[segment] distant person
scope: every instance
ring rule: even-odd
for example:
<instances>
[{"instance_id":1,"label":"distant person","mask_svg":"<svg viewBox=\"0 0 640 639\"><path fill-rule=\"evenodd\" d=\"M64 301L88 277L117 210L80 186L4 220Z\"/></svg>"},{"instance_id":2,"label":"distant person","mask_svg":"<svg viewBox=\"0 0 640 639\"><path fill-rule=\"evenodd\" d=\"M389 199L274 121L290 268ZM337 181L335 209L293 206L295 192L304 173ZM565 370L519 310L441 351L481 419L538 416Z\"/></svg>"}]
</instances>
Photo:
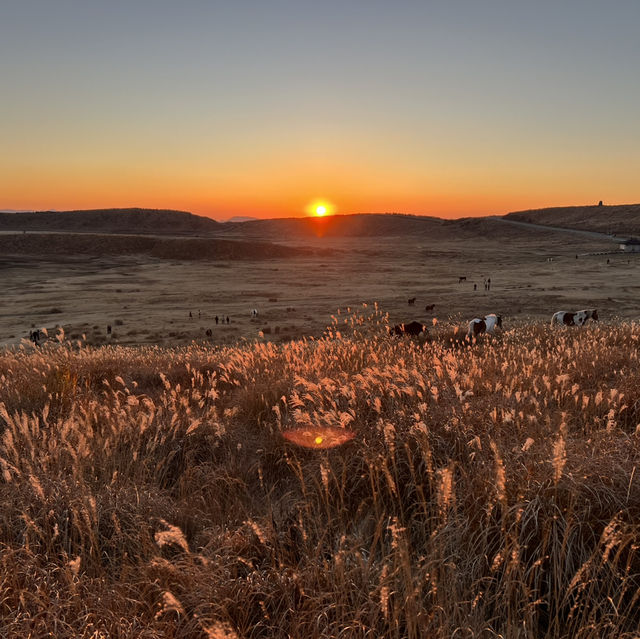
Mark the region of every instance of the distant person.
<instances>
[{"instance_id":1,"label":"distant person","mask_svg":"<svg viewBox=\"0 0 640 639\"><path fill-rule=\"evenodd\" d=\"M112 333L112 327L111 325L107 325L107 335L111 335Z\"/></svg>"},{"instance_id":2,"label":"distant person","mask_svg":"<svg viewBox=\"0 0 640 639\"><path fill-rule=\"evenodd\" d=\"M201 316L201 312L199 309L198 314L198 318L202 317Z\"/></svg>"},{"instance_id":3,"label":"distant person","mask_svg":"<svg viewBox=\"0 0 640 639\"><path fill-rule=\"evenodd\" d=\"M491 280L489 277L487 280L487 291L489 291L491 286Z\"/></svg>"},{"instance_id":4,"label":"distant person","mask_svg":"<svg viewBox=\"0 0 640 639\"><path fill-rule=\"evenodd\" d=\"M474 283L474 291L478 290L477 289L477 285L478 284Z\"/></svg>"},{"instance_id":5,"label":"distant person","mask_svg":"<svg viewBox=\"0 0 640 639\"><path fill-rule=\"evenodd\" d=\"M207 329L206 332L206 336L208 337L212 337L212 331L211 329Z\"/></svg>"},{"instance_id":6,"label":"distant person","mask_svg":"<svg viewBox=\"0 0 640 639\"><path fill-rule=\"evenodd\" d=\"M228 315L226 318L226 323L228 324L230 323L230 319Z\"/></svg>"},{"instance_id":7,"label":"distant person","mask_svg":"<svg viewBox=\"0 0 640 639\"><path fill-rule=\"evenodd\" d=\"M216 314L215 318L215 322L217 326L219 322L219 317Z\"/></svg>"},{"instance_id":8,"label":"distant person","mask_svg":"<svg viewBox=\"0 0 640 639\"><path fill-rule=\"evenodd\" d=\"M189 313L189 318L192 318L193 316L191 310Z\"/></svg>"}]
</instances>

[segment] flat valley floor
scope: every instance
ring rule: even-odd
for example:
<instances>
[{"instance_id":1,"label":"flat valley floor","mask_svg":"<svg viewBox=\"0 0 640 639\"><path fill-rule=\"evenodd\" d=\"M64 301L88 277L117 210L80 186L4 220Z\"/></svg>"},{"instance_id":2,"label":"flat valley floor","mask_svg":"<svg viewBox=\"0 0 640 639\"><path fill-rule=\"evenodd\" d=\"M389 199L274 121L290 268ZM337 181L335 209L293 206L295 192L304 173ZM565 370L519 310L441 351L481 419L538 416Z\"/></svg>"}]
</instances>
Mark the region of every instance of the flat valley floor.
<instances>
[{"instance_id":1,"label":"flat valley floor","mask_svg":"<svg viewBox=\"0 0 640 639\"><path fill-rule=\"evenodd\" d=\"M298 239L288 244L322 249L312 256L280 259L217 261L162 260L139 255L92 258L69 255L0 255L2 299L0 310L0 346L18 346L33 328L45 328L53 336L61 325L67 339L84 340L91 345L107 344L177 346L194 341L228 345L240 339L282 341L303 336L321 336L336 314L378 305L380 310L389 314L390 323L415 320L431 325L436 317L438 326L465 325L471 318L494 312L502 315L505 329L530 321L549 321L554 311L598 308L601 321L640 319L640 254L624 254L611 239L497 223L485 223L473 231L444 237L373 237ZM490 290L486 290L485 281L490 278Z\"/></svg>"}]
</instances>

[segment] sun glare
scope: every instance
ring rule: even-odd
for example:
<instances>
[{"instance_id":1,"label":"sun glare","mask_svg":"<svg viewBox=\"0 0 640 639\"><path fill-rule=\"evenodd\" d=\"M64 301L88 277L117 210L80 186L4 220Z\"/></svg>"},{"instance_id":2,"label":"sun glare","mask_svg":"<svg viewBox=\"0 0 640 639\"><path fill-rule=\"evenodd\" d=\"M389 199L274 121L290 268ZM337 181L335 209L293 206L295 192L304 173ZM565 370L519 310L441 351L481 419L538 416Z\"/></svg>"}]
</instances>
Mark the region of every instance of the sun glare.
<instances>
[{"instance_id":1,"label":"sun glare","mask_svg":"<svg viewBox=\"0 0 640 639\"><path fill-rule=\"evenodd\" d=\"M323 217L328 216L333 214L335 210L335 206L328 202L324 200L315 200L306 207L306 213L311 216L318 217Z\"/></svg>"},{"instance_id":2,"label":"sun glare","mask_svg":"<svg viewBox=\"0 0 640 639\"><path fill-rule=\"evenodd\" d=\"M322 426L310 429L300 428L289 430L282 433L283 437L290 442L302 447L312 449L327 449L339 446L351 440L355 437L355 432L339 427L326 427Z\"/></svg>"}]
</instances>

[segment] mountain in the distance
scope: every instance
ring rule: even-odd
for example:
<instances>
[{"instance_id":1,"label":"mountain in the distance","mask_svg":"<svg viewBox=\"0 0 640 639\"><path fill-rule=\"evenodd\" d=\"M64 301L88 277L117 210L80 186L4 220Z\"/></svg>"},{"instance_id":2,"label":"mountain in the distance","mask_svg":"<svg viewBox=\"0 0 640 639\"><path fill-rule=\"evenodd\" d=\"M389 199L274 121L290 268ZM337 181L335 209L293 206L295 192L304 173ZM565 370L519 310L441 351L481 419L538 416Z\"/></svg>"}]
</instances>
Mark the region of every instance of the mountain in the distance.
<instances>
[{"instance_id":1,"label":"mountain in the distance","mask_svg":"<svg viewBox=\"0 0 640 639\"><path fill-rule=\"evenodd\" d=\"M258 220L259 218L248 216L235 216L223 221L223 223L238 223Z\"/></svg>"},{"instance_id":2,"label":"mountain in the distance","mask_svg":"<svg viewBox=\"0 0 640 639\"><path fill-rule=\"evenodd\" d=\"M200 236L242 240L274 242L315 240L319 238L396 237L409 237L431 239L456 239L523 233L522 228L502 224L492 216L452 219L393 213L381 214L360 214L311 217L264 219L237 217L223 223L184 211L128 208L67 211L22 212L0 212L0 231L27 232L155 235ZM624 235L640 235L640 203L631 205L558 207L509 213L503 219L532 223L543 226L572 228Z\"/></svg>"},{"instance_id":3,"label":"mountain in the distance","mask_svg":"<svg viewBox=\"0 0 640 639\"><path fill-rule=\"evenodd\" d=\"M35 231L58 232L75 232L109 234L190 235L199 234L215 234L221 224L210 218L199 216L183 211L156 209L126 208L124 209L105 209L8 213L0 213L0 231Z\"/></svg>"},{"instance_id":4,"label":"mountain in the distance","mask_svg":"<svg viewBox=\"0 0 640 639\"><path fill-rule=\"evenodd\" d=\"M274 240L283 238L296 239L327 237L364 237L433 234L444 230L452 221L431 217L397 214L353 214L316 217L262 219L237 223L224 223L221 233L246 238L262 238Z\"/></svg>"}]
</instances>

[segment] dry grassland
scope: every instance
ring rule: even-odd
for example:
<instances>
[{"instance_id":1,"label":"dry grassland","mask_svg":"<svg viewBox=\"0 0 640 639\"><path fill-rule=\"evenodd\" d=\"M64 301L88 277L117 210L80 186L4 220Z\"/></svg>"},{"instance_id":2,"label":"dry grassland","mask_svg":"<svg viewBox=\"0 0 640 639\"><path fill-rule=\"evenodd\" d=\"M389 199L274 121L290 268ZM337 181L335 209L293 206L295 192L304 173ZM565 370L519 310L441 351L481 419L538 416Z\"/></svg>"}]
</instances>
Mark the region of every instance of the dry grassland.
<instances>
[{"instance_id":1,"label":"dry grassland","mask_svg":"<svg viewBox=\"0 0 640 639\"><path fill-rule=\"evenodd\" d=\"M46 254L1 253L0 366L0 635L9 637L352 638L633 638L640 624L640 481L636 470L640 453L640 326L636 323L639 262L605 241L478 220L433 227L431 236L290 238L279 257L260 255L195 260L188 250L164 260L149 254L67 253L52 241ZM353 430L354 440L332 450L307 450L286 442L281 433L293 428ZM505 331L471 345L459 338L468 318L492 312L503 314ZM553 311L597 307L602 321L573 331L548 327ZM390 338L387 325L417 319L432 326L428 340ZM37 327L47 328L50 338L40 349L22 340Z\"/></svg>"},{"instance_id":2,"label":"dry grassland","mask_svg":"<svg viewBox=\"0 0 640 639\"><path fill-rule=\"evenodd\" d=\"M451 331L428 343L388 337L386 314L371 306L337 317L322 339L175 348L79 347L65 341L0 353L0 493L3 505L0 521L0 626L5 637L248 637L392 637L618 638L635 636L640 620L640 480L636 472L640 451L640 328L634 323L607 323L578 330L550 329L547 323L524 325L471 345L450 343ZM299 449L282 439L286 429L347 428L357 435L350 443L329 451Z\"/></svg>"}]
</instances>

